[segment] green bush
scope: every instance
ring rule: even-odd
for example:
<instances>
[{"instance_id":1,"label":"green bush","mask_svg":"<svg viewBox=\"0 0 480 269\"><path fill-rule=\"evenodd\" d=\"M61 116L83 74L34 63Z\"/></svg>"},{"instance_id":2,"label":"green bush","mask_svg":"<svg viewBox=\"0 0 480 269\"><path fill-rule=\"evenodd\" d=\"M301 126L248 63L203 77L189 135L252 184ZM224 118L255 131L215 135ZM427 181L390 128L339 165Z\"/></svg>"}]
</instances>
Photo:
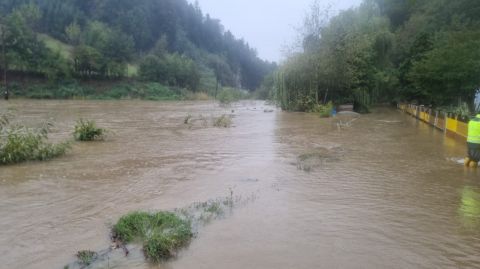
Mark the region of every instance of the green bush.
<instances>
[{"instance_id":1,"label":"green bush","mask_svg":"<svg viewBox=\"0 0 480 269\"><path fill-rule=\"evenodd\" d=\"M218 101L222 104L229 104L235 101L236 101L232 93L229 91L227 91L223 90L219 92L217 96Z\"/></svg>"},{"instance_id":2,"label":"green bush","mask_svg":"<svg viewBox=\"0 0 480 269\"><path fill-rule=\"evenodd\" d=\"M442 110L446 112L446 113L450 113L458 116L462 118L470 117L472 114L472 113L469 108L467 103L463 103L457 106L451 106L440 108Z\"/></svg>"},{"instance_id":3,"label":"green bush","mask_svg":"<svg viewBox=\"0 0 480 269\"><path fill-rule=\"evenodd\" d=\"M24 93L20 92L16 92L16 94L24 95L25 96L29 98L36 99L54 99L55 97L53 90L45 86L41 85L34 85L28 88L27 88L25 92Z\"/></svg>"},{"instance_id":4,"label":"green bush","mask_svg":"<svg viewBox=\"0 0 480 269\"><path fill-rule=\"evenodd\" d=\"M183 99L182 94L175 91L171 88L158 83L124 83L115 85L101 93L99 93L89 96L89 98L94 99L137 99L157 101L166 101L179 100Z\"/></svg>"},{"instance_id":5,"label":"green bush","mask_svg":"<svg viewBox=\"0 0 480 269\"><path fill-rule=\"evenodd\" d=\"M217 98L220 103L224 105L227 105L231 103L239 101L243 99L246 99L250 96L246 92L240 89L238 89L226 87L227 88L224 88L218 93Z\"/></svg>"},{"instance_id":6,"label":"green bush","mask_svg":"<svg viewBox=\"0 0 480 269\"><path fill-rule=\"evenodd\" d=\"M36 84L26 87L22 87L12 82L13 86L9 88L12 94L16 96L22 96L34 99L75 99L79 98L88 99L107 100L130 99L135 99L159 101L170 101L187 99L187 96L193 93L185 89L166 86L159 83L151 82L124 82L107 84L107 86L96 86L97 88L85 85L81 85L75 82L66 82L54 85L46 84Z\"/></svg>"},{"instance_id":7,"label":"green bush","mask_svg":"<svg viewBox=\"0 0 480 269\"><path fill-rule=\"evenodd\" d=\"M158 101L170 101L183 99L183 97L170 88L165 86L158 83L149 83L144 85L142 89L144 94L143 98L147 100Z\"/></svg>"},{"instance_id":8,"label":"green bush","mask_svg":"<svg viewBox=\"0 0 480 269\"><path fill-rule=\"evenodd\" d=\"M290 101L288 110L291 110L301 112L306 112L310 111L317 105L317 101L312 96L301 94L299 94L298 98Z\"/></svg>"},{"instance_id":9,"label":"green bush","mask_svg":"<svg viewBox=\"0 0 480 269\"><path fill-rule=\"evenodd\" d=\"M200 82L201 76L199 66L191 59L183 55L177 53L171 54L164 51L159 55L149 54L141 62L139 68L139 74L142 79L146 81L159 82L171 86L186 88L192 91L196 91Z\"/></svg>"},{"instance_id":10,"label":"green bush","mask_svg":"<svg viewBox=\"0 0 480 269\"><path fill-rule=\"evenodd\" d=\"M66 84L56 87L55 92L55 98L60 99L70 99L74 98L81 97L85 98L87 95L91 94L95 91L94 90L88 87L81 86L75 83L71 84Z\"/></svg>"},{"instance_id":11,"label":"green bush","mask_svg":"<svg viewBox=\"0 0 480 269\"><path fill-rule=\"evenodd\" d=\"M173 213L167 212L150 213L142 212L135 212L124 216L114 225L112 232L114 238L125 244L134 242L143 244L143 250L147 259L153 262L159 262L173 257L179 249L186 246L190 241L193 236L192 228L190 222L179 217Z\"/></svg>"},{"instance_id":12,"label":"green bush","mask_svg":"<svg viewBox=\"0 0 480 269\"><path fill-rule=\"evenodd\" d=\"M332 102L330 102L325 105L320 105L320 104L313 106L313 108L309 111L313 113L317 113L322 117L330 117L333 110L334 106Z\"/></svg>"},{"instance_id":13,"label":"green bush","mask_svg":"<svg viewBox=\"0 0 480 269\"><path fill-rule=\"evenodd\" d=\"M48 123L37 129L28 127L21 125L11 125L7 116L3 115L0 118L0 165L10 164L22 162L40 160L38 161L48 160L65 154L69 146L68 142L57 144L52 144L47 142L48 138L48 134L52 125Z\"/></svg>"},{"instance_id":14,"label":"green bush","mask_svg":"<svg viewBox=\"0 0 480 269\"><path fill-rule=\"evenodd\" d=\"M95 91L91 88L81 86L75 83L68 83L66 84L60 84L55 86L49 85L34 85L29 87L24 90L20 90L14 91L15 94L23 96L34 99L71 99L80 97L84 98L89 95L90 95Z\"/></svg>"},{"instance_id":15,"label":"green bush","mask_svg":"<svg viewBox=\"0 0 480 269\"><path fill-rule=\"evenodd\" d=\"M91 120L86 120L80 119L75 126L74 136L75 140L80 141L90 141L103 140L105 137L106 130L101 128L97 127L95 122Z\"/></svg>"},{"instance_id":16,"label":"green bush","mask_svg":"<svg viewBox=\"0 0 480 269\"><path fill-rule=\"evenodd\" d=\"M133 98L134 93L131 87L127 84L121 84L119 85L115 85L103 92L99 94L92 96L93 99L118 99Z\"/></svg>"}]
</instances>

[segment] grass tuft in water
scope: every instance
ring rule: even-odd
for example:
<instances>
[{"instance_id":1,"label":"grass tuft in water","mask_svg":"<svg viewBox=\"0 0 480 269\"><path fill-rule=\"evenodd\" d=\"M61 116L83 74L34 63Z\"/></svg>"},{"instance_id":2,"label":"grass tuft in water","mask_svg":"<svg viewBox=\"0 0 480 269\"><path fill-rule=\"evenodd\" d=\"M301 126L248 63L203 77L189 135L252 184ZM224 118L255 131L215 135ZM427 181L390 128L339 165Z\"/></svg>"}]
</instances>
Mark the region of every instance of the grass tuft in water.
<instances>
[{"instance_id":1,"label":"grass tuft in water","mask_svg":"<svg viewBox=\"0 0 480 269\"><path fill-rule=\"evenodd\" d=\"M324 105L320 104L314 106L310 111L310 112L314 113L318 113L322 118L326 118L330 117L334 108L334 106L332 102L330 102Z\"/></svg>"},{"instance_id":2,"label":"grass tuft in water","mask_svg":"<svg viewBox=\"0 0 480 269\"><path fill-rule=\"evenodd\" d=\"M219 214L221 213L223 209L222 210L220 202L215 202L217 203L213 203L208 206L205 210L205 212L208 212L214 214Z\"/></svg>"},{"instance_id":3,"label":"grass tuft in water","mask_svg":"<svg viewBox=\"0 0 480 269\"><path fill-rule=\"evenodd\" d=\"M39 128L32 128L19 124L12 124L9 115L0 115L0 165L12 164L27 161L42 161L51 159L65 154L70 145L68 142L57 144L48 143L48 135L53 125L51 122L46 122Z\"/></svg>"},{"instance_id":4,"label":"grass tuft in water","mask_svg":"<svg viewBox=\"0 0 480 269\"><path fill-rule=\"evenodd\" d=\"M95 121L91 120L87 120L79 119L76 124L75 127L74 136L75 140L80 141L93 141L104 140L106 132L106 130L102 128L97 127Z\"/></svg>"},{"instance_id":5,"label":"grass tuft in water","mask_svg":"<svg viewBox=\"0 0 480 269\"><path fill-rule=\"evenodd\" d=\"M223 114L223 115L215 119L214 120L214 127L225 128L230 128L232 125L232 118L229 116L225 114Z\"/></svg>"},{"instance_id":6,"label":"grass tuft in water","mask_svg":"<svg viewBox=\"0 0 480 269\"><path fill-rule=\"evenodd\" d=\"M112 229L113 238L120 241L124 244L133 243L142 243L144 253L147 259L153 262L159 262L175 256L178 250L187 245L193 236L192 227L190 221L181 218L174 213L166 212L151 213L141 212L134 212L122 217Z\"/></svg>"},{"instance_id":7,"label":"grass tuft in water","mask_svg":"<svg viewBox=\"0 0 480 269\"><path fill-rule=\"evenodd\" d=\"M184 124L186 124L186 125L191 123L191 121L193 117L191 114L188 114L184 119Z\"/></svg>"},{"instance_id":8,"label":"grass tuft in water","mask_svg":"<svg viewBox=\"0 0 480 269\"><path fill-rule=\"evenodd\" d=\"M179 249L187 246L195 234L197 234L199 229L207 225L212 221L226 217L233 212L234 207L248 204L256 200L257 196L255 193L247 196L235 196L231 188L228 196L201 202L194 203L187 207L176 209L172 213L168 212L149 213L143 212L134 212L124 216L118 221L112 229L111 237L112 241L112 245L107 249L98 252L92 264L88 266L84 266L77 261L66 266L66 268L89 268L109 268L110 261L118 261L119 257L115 255L111 255L115 249L123 249L125 256L129 256L130 251L125 244L142 245L142 251L147 260L154 263L166 261L170 258L175 256ZM136 252L141 249L133 247L132 251Z\"/></svg>"},{"instance_id":9,"label":"grass tuft in water","mask_svg":"<svg viewBox=\"0 0 480 269\"><path fill-rule=\"evenodd\" d=\"M331 163L340 161L341 157L343 154L343 149L339 148L330 148L332 149L324 148L318 148L313 151L302 154L297 157L297 168L306 172L310 172L315 168L323 165L327 163Z\"/></svg>"},{"instance_id":10,"label":"grass tuft in water","mask_svg":"<svg viewBox=\"0 0 480 269\"><path fill-rule=\"evenodd\" d=\"M79 251L76 256L77 256L79 264L83 265L84 266L88 266L92 264L98 256L96 252L88 250L81 250L83 251Z\"/></svg>"}]
</instances>

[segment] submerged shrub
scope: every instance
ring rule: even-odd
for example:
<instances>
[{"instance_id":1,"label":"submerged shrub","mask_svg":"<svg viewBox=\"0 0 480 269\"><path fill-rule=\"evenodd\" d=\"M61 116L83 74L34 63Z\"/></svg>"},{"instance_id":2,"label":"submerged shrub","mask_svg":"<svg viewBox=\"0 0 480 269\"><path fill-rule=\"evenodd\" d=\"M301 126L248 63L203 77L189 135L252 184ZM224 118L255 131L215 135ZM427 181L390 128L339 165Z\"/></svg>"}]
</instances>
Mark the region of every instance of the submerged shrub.
<instances>
[{"instance_id":1,"label":"submerged shrub","mask_svg":"<svg viewBox=\"0 0 480 269\"><path fill-rule=\"evenodd\" d=\"M314 105L310 112L314 113L318 113L321 117L330 117L334 108L334 106L332 102L330 102L324 105L318 104L319 105Z\"/></svg>"},{"instance_id":2,"label":"submerged shrub","mask_svg":"<svg viewBox=\"0 0 480 269\"><path fill-rule=\"evenodd\" d=\"M309 172L314 169L324 164L337 162L341 160L343 153L343 149L338 147L339 148L318 148L312 151L302 154L297 157L297 168L304 171Z\"/></svg>"},{"instance_id":3,"label":"submerged shrub","mask_svg":"<svg viewBox=\"0 0 480 269\"><path fill-rule=\"evenodd\" d=\"M216 127L223 128L227 128L231 127L232 123L232 121L231 117L225 114L224 114L220 117L215 119L214 122L214 126Z\"/></svg>"},{"instance_id":4,"label":"submerged shrub","mask_svg":"<svg viewBox=\"0 0 480 269\"><path fill-rule=\"evenodd\" d=\"M74 136L75 140L80 141L90 141L103 140L105 137L106 130L101 128L98 128L93 120L86 120L80 119L75 126Z\"/></svg>"},{"instance_id":5,"label":"submerged shrub","mask_svg":"<svg viewBox=\"0 0 480 269\"><path fill-rule=\"evenodd\" d=\"M79 251L76 256L77 256L78 260L79 263L85 266L88 266L94 262L94 261L97 257L98 256L96 252L88 250L82 250L84 251Z\"/></svg>"},{"instance_id":6,"label":"submerged shrub","mask_svg":"<svg viewBox=\"0 0 480 269\"><path fill-rule=\"evenodd\" d=\"M114 250L122 249L126 256L137 251L141 251L150 262L161 262L166 261L170 258L175 256L179 249L187 246L198 231L198 229L207 225L213 220L222 219L232 213L235 206L245 205L256 200L257 196L255 193L247 196L234 196L231 188L228 196L201 202L194 203L186 207L175 209L172 213L168 212L149 213L143 212L133 212L122 217L118 221L112 228L111 235L112 244L108 248L97 252L92 264L85 266L81 264L78 260L64 267L67 268L86 268L109 268L110 260L115 264L121 261L116 259L124 259L117 255L110 255ZM142 249L132 247L130 252L128 244L130 243L143 245Z\"/></svg>"},{"instance_id":7,"label":"submerged shrub","mask_svg":"<svg viewBox=\"0 0 480 269\"><path fill-rule=\"evenodd\" d=\"M10 124L8 116L2 115L0 118L0 164L12 164L27 161L44 160L48 160L65 154L69 146L68 142L57 144L48 143L48 135L52 126L52 123L46 123L40 128L29 128L20 124L14 125Z\"/></svg>"},{"instance_id":8,"label":"submerged shrub","mask_svg":"<svg viewBox=\"0 0 480 269\"><path fill-rule=\"evenodd\" d=\"M134 242L143 244L143 250L147 259L153 262L159 262L174 257L177 251L188 244L193 236L192 228L190 222L179 217L176 214L168 212L149 213L143 212L135 212L124 216L117 222L113 228L112 232L115 239L120 241L125 244Z\"/></svg>"},{"instance_id":9,"label":"submerged shrub","mask_svg":"<svg viewBox=\"0 0 480 269\"><path fill-rule=\"evenodd\" d=\"M184 124L189 124L192 119L192 115L190 114L188 114L184 119Z\"/></svg>"}]
</instances>

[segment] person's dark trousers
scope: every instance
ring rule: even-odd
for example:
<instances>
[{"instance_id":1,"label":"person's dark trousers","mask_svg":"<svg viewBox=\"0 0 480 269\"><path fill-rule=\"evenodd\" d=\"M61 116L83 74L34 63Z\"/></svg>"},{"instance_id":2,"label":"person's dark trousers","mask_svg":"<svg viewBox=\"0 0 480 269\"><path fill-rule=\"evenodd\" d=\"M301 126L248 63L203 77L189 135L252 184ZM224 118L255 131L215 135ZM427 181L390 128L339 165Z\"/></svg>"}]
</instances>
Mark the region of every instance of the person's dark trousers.
<instances>
[{"instance_id":1,"label":"person's dark trousers","mask_svg":"<svg viewBox=\"0 0 480 269\"><path fill-rule=\"evenodd\" d=\"M468 157L472 160L478 162L480 161L480 144L471 143L467 143L468 149Z\"/></svg>"}]
</instances>

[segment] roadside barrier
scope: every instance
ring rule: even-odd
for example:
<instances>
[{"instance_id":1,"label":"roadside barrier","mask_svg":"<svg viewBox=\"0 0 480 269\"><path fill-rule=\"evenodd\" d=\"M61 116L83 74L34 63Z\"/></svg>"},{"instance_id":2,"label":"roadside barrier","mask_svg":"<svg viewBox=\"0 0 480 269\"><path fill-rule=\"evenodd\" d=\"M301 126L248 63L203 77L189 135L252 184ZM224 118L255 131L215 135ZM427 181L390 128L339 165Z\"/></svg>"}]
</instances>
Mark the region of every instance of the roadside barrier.
<instances>
[{"instance_id":1,"label":"roadside barrier","mask_svg":"<svg viewBox=\"0 0 480 269\"><path fill-rule=\"evenodd\" d=\"M466 141L468 134L468 118L458 116L453 114L431 109L427 107L408 104L398 104L398 109L405 112L410 115L432 126L433 127L442 131L449 135L455 136Z\"/></svg>"}]
</instances>

